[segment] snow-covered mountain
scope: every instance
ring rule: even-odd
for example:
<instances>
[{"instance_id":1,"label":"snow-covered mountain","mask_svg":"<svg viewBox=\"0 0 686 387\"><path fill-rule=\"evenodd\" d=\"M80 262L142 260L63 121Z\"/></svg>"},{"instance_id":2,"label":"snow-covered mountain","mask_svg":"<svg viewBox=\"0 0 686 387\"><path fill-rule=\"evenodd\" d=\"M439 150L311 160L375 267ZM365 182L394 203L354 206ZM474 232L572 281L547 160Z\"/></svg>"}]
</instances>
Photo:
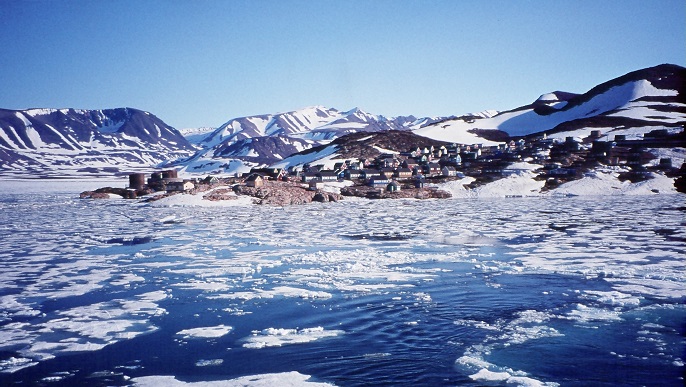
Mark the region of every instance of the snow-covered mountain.
<instances>
[{"instance_id":1,"label":"snow-covered mountain","mask_svg":"<svg viewBox=\"0 0 686 387\"><path fill-rule=\"evenodd\" d=\"M154 166L175 167L192 174L245 172L254 166L275 165L294 155L318 146L325 145L348 134L364 132L406 131L435 140L453 143L495 144L506 139L544 132L550 137L586 137L593 129L609 136L620 134L632 138L659 128L680 132L686 122L686 68L674 65L662 65L630 73L597 86L582 95L559 91L543 94L532 103L504 112L485 110L481 112L448 117L417 118L411 115L391 118L371 114L357 108L346 111L316 106L290 112L231 119L219 128L186 129L181 133L149 113L129 108L104 110L38 109L20 111L0 109L0 176L30 177L99 176L149 169Z\"/></svg>"},{"instance_id":2,"label":"snow-covered mountain","mask_svg":"<svg viewBox=\"0 0 686 387\"><path fill-rule=\"evenodd\" d=\"M522 136L543 132L559 137L570 136L585 137L593 130L600 130L606 134L624 134L630 137L645 133L658 128L683 128L686 118L686 88L684 84L686 76L686 68L674 65L661 65L630 73L597 86L583 94L574 94L557 91L540 96L534 103L490 117L461 117L422 127L414 132L423 136L440 140L455 142L469 142L470 136L478 136L489 131L502 131L511 136Z\"/></svg>"},{"instance_id":3,"label":"snow-covered mountain","mask_svg":"<svg viewBox=\"0 0 686 387\"><path fill-rule=\"evenodd\" d=\"M191 154L195 149L179 132L150 113L130 108L103 110L47 109L13 110L0 109L0 175L20 177L38 177L97 176L118 174L152 167L166 161Z\"/></svg>"},{"instance_id":4,"label":"snow-covered mountain","mask_svg":"<svg viewBox=\"0 0 686 387\"><path fill-rule=\"evenodd\" d=\"M198 143L206 148L213 148L220 144L230 144L250 138L270 136L285 136L314 141L330 141L344 134L363 131L402 130L407 130L419 126L423 121L412 116L389 118L371 114L357 108L347 111L342 111L321 106L314 106L290 112L237 118L230 120Z\"/></svg>"},{"instance_id":5,"label":"snow-covered mountain","mask_svg":"<svg viewBox=\"0 0 686 387\"><path fill-rule=\"evenodd\" d=\"M300 110L283 113L236 118L229 121L196 143L204 148L180 163L187 173L204 173L218 170L227 173L245 170L251 166L275 163L293 154L330 142L347 134L362 132L379 132L393 130L407 131L418 128L437 118L428 118L418 119L413 116L406 116L390 118L371 114L357 108L347 111L342 111L321 106L312 106Z\"/></svg>"},{"instance_id":6,"label":"snow-covered mountain","mask_svg":"<svg viewBox=\"0 0 686 387\"><path fill-rule=\"evenodd\" d=\"M244 171L251 166L260 164L283 165L284 158L330 142L347 134L359 132L377 132L391 130L409 130L418 135L440 141L459 143L493 145L505 139L545 132L553 138L576 137L587 137L592 130L600 130L604 135L625 134L629 139L662 127L672 131L681 130L686 120L686 92L684 82L686 69L675 65L661 65L630 73L597 86L583 94L556 91L544 94L531 103L512 110L501 112L490 110L458 116L417 119L413 116L390 118L370 114L358 109L343 111L317 106L286 113L238 118L229 121L197 143L205 148L183 162L186 172L229 172Z\"/></svg>"},{"instance_id":7,"label":"snow-covered mountain","mask_svg":"<svg viewBox=\"0 0 686 387\"><path fill-rule=\"evenodd\" d=\"M189 142L193 144L197 144L203 141L208 135L217 129L214 127L199 127L195 128L187 128L179 129L180 134L184 136Z\"/></svg>"}]
</instances>

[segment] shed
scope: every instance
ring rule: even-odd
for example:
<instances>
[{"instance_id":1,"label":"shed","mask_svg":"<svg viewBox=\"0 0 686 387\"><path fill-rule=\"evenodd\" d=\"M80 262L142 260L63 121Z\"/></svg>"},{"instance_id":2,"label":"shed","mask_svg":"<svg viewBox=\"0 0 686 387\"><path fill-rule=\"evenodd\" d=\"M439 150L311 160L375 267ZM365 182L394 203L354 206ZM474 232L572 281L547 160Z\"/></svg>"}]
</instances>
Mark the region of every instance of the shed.
<instances>
[{"instance_id":1,"label":"shed","mask_svg":"<svg viewBox=\"0 0 686 387\"><path fill-rule=\"evenodd\" d=\"M171 181L173 182L168 182L166 185L166 190L169 192L184 192L192 190L196 186L190 181Z\"/></svg>"},{"instance_id":2,"label":"shed","mask_svg":"<svg viewBox=\"0 0 686 387\"><path fill-rule=\"evenodd\" d=\"M252 174L248 176L245 181L245 185L249 187L262 187L264 184L264 179L261 175L257 174Z\"/></svg>"}]
</instances>

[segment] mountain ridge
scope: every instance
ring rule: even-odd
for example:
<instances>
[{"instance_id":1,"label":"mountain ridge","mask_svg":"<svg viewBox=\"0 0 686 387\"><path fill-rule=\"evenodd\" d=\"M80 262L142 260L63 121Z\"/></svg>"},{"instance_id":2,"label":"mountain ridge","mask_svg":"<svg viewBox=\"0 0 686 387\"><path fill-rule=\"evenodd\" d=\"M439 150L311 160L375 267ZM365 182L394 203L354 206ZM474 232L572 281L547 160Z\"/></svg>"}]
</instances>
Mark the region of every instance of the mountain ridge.
<instances>
[{"instance_id":1,"label":"mountain ridge","mask_svg":"<svg viewBox=\"0 0 686 387\"><path fill-rule=\"evenodd\" d=\"M191 154L195 149L178 131L150 113L131 108L117 108L98 110L70 109L36 109L20 110L0 109L0 174L7 176L34 177L95 176L124 174L130 171L153 166L171 159Z\"/></svg>"},{"instance_id":2,"label":"mountain ridge","mask_svg":"<svg viewBox=\"0 0 686 387\"><path fill-rule=\"evenodd\" d=\"M372 114L358 108L343 110L317 105L287 112L232 118L218 128L184 129L184 135L150 113L132 108L121 108L97 110L71 109L34 109L20 110L0 109L0 176L38 177L73 176L101 176L162 167L174 167L187 174L232 174L246 171L253 167L282 164L283 160L307 150L329 144L348 134L404 131L437 141L452 143L492 145L508 140L545 133L553 138L586 137L593 130L600 130L608 135L623 135L634 138L656 129L681 130L686 122L686 69L678 65L665 64L634 71L600 84L581 94L558 91L543 94L533 102L507 111L486 110L459 116L418 118L412 115L393 117Z\"/></svg>"}]
</instances>

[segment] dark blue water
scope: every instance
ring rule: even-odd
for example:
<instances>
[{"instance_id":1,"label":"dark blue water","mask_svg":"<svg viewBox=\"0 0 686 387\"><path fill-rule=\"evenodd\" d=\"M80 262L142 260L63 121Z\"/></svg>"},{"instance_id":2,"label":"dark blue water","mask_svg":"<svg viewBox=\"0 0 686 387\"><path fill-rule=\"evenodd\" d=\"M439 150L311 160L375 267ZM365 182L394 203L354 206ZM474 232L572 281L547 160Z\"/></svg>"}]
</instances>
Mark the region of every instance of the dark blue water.
<instances>
[{"instance_id":1,"label":"dark blue water","mask_svg":"<svg viewBox=\"0 0 686 387\"><path fill-rule=\"evenodd\" d=\"M184 382L226 381L243 376L298 371L315 381L344 386L379 385L628 385L683 385L686 310L684 285L683 196L596 198L353 202L278 208L246 206L219 208L157 207L125 201L80 201L71 192L28 195L0 195L0 385L94 386L134 384L140 377L171 375ZM183 337L182 330L230 326L228 333L214 337Z\"/></svg>"}]
</instances>

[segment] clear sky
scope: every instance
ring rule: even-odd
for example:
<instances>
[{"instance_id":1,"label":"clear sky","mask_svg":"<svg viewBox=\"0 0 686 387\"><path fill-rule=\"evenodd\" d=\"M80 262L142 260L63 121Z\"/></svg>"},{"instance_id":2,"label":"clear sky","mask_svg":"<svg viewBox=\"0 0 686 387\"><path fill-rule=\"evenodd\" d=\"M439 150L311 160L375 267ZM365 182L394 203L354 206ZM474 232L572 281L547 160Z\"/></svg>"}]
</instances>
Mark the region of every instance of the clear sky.
<instances>
[{"instance_id":1,"label":"clear sky","mask_svg":"<svg viewBox=\"0 0 686 387\"><path fill-rule=\"evenodd\" d=\"M490 109L506 110L530 103L541 94L557 90L583 93L598 84L634 70L667 62L686 67L686 0L585 0L563 1L535 0L435 0L271 1L249 0L54 0L0 0L0 108L19 109L42 107L98 109L130 106L149 111L176 128L218 126L234 117L289 111L316 104L343 110L359 107L371 113L385 115L448 116Z\"/></svg>"}]
</instances>

